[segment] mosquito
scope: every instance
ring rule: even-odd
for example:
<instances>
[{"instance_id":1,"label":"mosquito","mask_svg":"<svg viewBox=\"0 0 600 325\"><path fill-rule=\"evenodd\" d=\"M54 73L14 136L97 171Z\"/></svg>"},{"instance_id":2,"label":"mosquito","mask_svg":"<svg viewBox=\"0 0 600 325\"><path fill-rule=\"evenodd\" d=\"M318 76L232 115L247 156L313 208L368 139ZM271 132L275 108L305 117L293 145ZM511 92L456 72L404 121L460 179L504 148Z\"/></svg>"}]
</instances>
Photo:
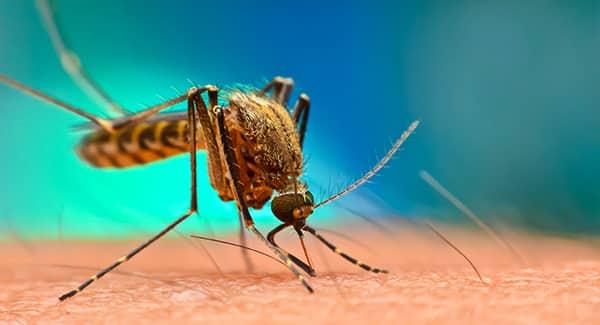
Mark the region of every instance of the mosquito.
<instances>
[{"instance_id":1,"label":"mosquito","mask_svg":"<svg viewBox=\"0 0 600 325\"><path fill-rule=\"evenodd\" d=\"M288 102L294 84L291 78L275 77L261 89L233 89L222 95L217 87L210 85L200 87L192 86L183 94L130 115L107 95L84 68L76 54L66 44L47 1L38 1L38 6L54 48L66 73L83 89L111 112L122 115L115 118L100 117L36 90L0 73L0 82L38 99L75 114L91 122L91 128L76 147L76 152L82 160L97 168L125 168L143 165L186 153L190 156L191 188L189 208L158 233L104 269L87 279L74 289L60 296L58 300L63 301L74 296L155 242L198 211L197 196L197 150L206 150L210 183L222 201L235 201L238 208L242 237L244 228L266 245L311 294L314 290L298 268L312 276L316 275L303 240L306 231L332 251L351 263L373 273L388 273L384 269L373 267L347 254L326 239L307 223L308 217L318 208L340 198L365 183L383 167L418 126L419 121L412 122L387 153L372 169L346 188L316 204L306 183L300 180L303 173L303 145L309 115L310 99L305 93L300 94L292 110L288 110ZM261 209L270 199L272 212L282 223L265 236L256 227L248 208ZM284 250L275 241L276 234L291 226L297 233L305 255L305 262ZM162 111L183 102L187 102L187 110L166 113ZM221 107L220 100L226 103Z\"/></svg>"}]
</instances>

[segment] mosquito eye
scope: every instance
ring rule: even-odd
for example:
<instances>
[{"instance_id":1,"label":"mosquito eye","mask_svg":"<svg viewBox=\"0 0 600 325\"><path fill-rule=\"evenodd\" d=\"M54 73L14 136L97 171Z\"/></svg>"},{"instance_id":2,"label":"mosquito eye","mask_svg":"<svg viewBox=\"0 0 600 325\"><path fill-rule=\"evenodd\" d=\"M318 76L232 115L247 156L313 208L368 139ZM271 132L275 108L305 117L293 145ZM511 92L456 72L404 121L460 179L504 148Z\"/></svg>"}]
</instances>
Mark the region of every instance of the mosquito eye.
<instances>
[{"instance_id":1,"label":"mosquito eye","mask_svg":"<svg viewBox=\"0 0 600 325\"><path fill-rule=\"evenodd\" d=\"M287 223L291 223L294 219L294 211L298 205L298 202L295 194L285 194L278 196L274 197L271 203L271 208L276 217L283 222Z\"/></svg>"},{"instance_id":2,"label":"mosquito eye","mask_svg":"<svg viewBox=\"0 0 600 325\"><path fill-rule=\"evenodd\" d=\"M285 194L274 197L271 203L271 207L272 211L277 218L286 223L293 223L297 219L307 215L306 211L302 208L305 206L313 206L312 199L312 194L300 194L288 193L290 194Z\"/></svg>"}]
</instances>

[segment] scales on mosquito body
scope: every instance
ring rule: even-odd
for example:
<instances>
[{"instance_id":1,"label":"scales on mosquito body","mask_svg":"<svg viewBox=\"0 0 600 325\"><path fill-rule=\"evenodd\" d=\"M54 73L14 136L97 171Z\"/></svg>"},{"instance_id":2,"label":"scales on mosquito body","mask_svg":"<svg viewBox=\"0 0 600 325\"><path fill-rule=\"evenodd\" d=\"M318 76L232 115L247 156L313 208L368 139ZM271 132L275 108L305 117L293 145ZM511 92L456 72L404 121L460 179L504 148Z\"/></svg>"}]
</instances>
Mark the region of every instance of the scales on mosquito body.
<instances>
[{"instance_id":1,"label":"scales on mosquito body","mask_svg":"<svg viewBox=\"0 0 600 325\"><path fill-rule=\"evenodd\" d=\"M75 288L60 297L61 301L73 296L140 252L198 211L196 175L196 151L206 150L210 183L223 201L236 201L243 229L248 230L267 246L300 281L309 292L314 291L297 267L312 276L316 274L309 259L303 239L304 232L310 233L331 250L348 261L366 270L378 273L387 273L382 269L371 267L343 252L306 223L314 210L359 187L382 168L417 127L418 121L412 123L378 164L359 179L340 192L316 204L308 186L300 180L303 170L302 146L307 125L310 105L309 96L301 93L291 113L287 106L294 82L289 78L276 77L260 90L234 90L227 93L224 106L219 106L219 89L213 86L193 87L186 93L139 112L112 119L99 117L33 89L1 74L0 81L22 92L85 118L94 125L78 145L76 151L83 160L98 168L124 168L142 165L185 153L189 154L191 174L191 193L189 209L157 234ZM46 1L39 1L39 6L56 51L65 69L82 88L100 98L107 108L114 112L125 112L92 80L75 54L66 45ZM298 234L308 263L283 250L275 241L276 233L291 226ZM249 208L261 209L270 199L273 214L282 222L265 237L255 226ZM186 101L188 110L178 113L160 113L165 109Z\"/></svg>"}]
</instances>

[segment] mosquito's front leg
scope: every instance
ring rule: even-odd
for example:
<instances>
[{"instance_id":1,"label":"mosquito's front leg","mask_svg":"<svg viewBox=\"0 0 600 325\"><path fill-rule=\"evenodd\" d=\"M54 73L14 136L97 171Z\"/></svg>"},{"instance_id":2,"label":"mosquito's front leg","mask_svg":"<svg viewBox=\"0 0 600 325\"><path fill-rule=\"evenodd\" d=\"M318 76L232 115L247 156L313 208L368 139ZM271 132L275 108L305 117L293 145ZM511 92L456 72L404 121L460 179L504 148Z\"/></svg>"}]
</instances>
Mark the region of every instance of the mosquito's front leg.
<instances>
[{"instance_id":1,"label":"mosquito's front leg","mask_svg":"<svg viewBox=\"0 0 600 325\"><path fill-rule=\"evenodd\" d=\"M287 104L291 93L293 89L294 83L291 78L284 78L279 76L272 79L263 89L258 92L259 95L266 95L269 91L273 91L271 97L273 100L287 108ZM306 129L310 104L310 98L303 92L299 97L292 112L292 117L297 127L301 146L302 146Z\"/></svg>"},{"instance_id":2,"label":"mosquito's front leg","mask_svg":"<svg viewBox=\"0 0 600 325\"><path fill-rule=\"evenodd\" d=\"M191 88L187 94L188 100L188 119L190 143L189 149L190 157L191 179L191 188L190 207L185 213L167 226L157 234L127 254L117 260L109 266L91 277L76 288L60 296L59 299L63 301L73 296L82 291L91 284L105 275L123 263L129 260L153 243L162 237L194 213L197 212L197 190L196 159L196 145L197 121L195 105L195 99L200 96L200 90L196 88Z\"/></svg>"},{"instance_id":3,"label":"mosquito's front leg","mask_svg":"<svg viewBox=\"0 0 600 325\"><path fill-rule=\"evenodd\" d=\"M271 98L278 103L283 106L287 108L290 95L293 89L294 83L291 78L284 78L279 76L272 79L263 89L258 92L259 95L265 95L272 90Z\"/></svg>"},{"instance_id":4,"label":"mosquito's front leg","mask_svg":"<svg viewBox=\"0 0 600 325\"><path fill-rule=\"evenodd\" d=\"M292 113L292 118L297 128L300 144L302 148L303 143L307 127L308 120L310 108L310 99L307 94L301 93L295 105L295 107Z\"/></svg>"},{"instance_id":5,"label":"mosquito's front leg","mask_svg":"<svg viewBox=\"0 0 600 325\"><path fill-rule=\"evenodd\" d=\"M226 161L226 165L232 180L232 191L235 197L239 210L243 217L247 229L251 232L269 248L301 282L310 293L314 291L301 273L294 267L293 262L288 253L270 243L265 237L255 226L247 205L243 196L242 185L240 182L239 168L232 150L230 137L225 124L225 120L222 108L218 107L214 107L216 112L218 130L220 135L221 148Z\"/></svg>"},{"instance_id":6,"label":"mosquito's front leg","mask_svg":"<svg viewBox=\"0 0 600 325\"><path fill-rule=\"evenodd\" d=\"M336 246L327 240L323 237L313 228L307 225L306 225L301 229L310 233L316 237L320 241L328 247L334 253L339 255L346 260L353 264L358 266L367 271L375 273L390 273L386 270L370 266L351 256L347 254L341 250Z\"/></svg>"},{"instance_id":7,"label":"mosquito's front leg","mask_svg":"<svg viewBox=\"0 0 600 325\"><path fill-rule=\"evenodd\" d=\"M243 246L247 246L247 240L244 217L241 213L238 213L238 220L239 224L238 235L238 239L241 245ZM250 258L249 251L245 249L241 248L242 257L243 257L246 268L249 273L253 273L254 271L254 266L251 259Z\"/></svg>"},{"instance_id":8,"label":"mosquito's front leg","mask_svg":"<svg viewBox=\"0 0 600 325\"><path fill-rule=\"evenodd\" d=\"M210 178L213 186L221 194L231 191L226 181L223 172L223 163L222 165L220 150L217 143L217 135L215 130L216 120L214 109L218 104L218 88L211 86L207 86L208 97L209 101L209 109L200 95L196 99L196 104L198 119L207 144L207 159ZM248 251L242 248L242 255L247 268L249 272L253 272L253 266ZM242 217L240 214L240 241L243 246L247 246L244 228L241 222Z\"/></svg>"},{"instance_id":9,"label":"mosquito's front leg","mask_svg":"<svg viewBox=\"0 0 600 325\"><path fill-rule=\"evenodd\" d=\"M223 174L221 158L219 148L217 142L217 135L215 129L216 122L211 114L212 110L218 105L218 88L211 86L206 86L209 100L209 107L208 109L202 97L198 96L194 99L196 104L196 109L198 117L198 122L200 123L201 127L207 147L208 165L210 177L213 187L220 192L227 187L224 174Z\"/></svg>"}]
</instances>

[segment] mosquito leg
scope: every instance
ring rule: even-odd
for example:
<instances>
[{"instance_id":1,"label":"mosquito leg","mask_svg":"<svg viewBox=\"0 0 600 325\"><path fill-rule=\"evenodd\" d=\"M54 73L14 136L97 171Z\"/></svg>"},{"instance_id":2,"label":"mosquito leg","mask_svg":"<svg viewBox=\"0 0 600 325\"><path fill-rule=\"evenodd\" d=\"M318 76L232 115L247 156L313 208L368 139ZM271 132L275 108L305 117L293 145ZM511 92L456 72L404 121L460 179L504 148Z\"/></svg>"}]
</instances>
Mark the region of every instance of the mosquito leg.
<instances>
[{"instance_id":1,"label":"mosquito leg","mask_svg":"<svg viewBox=\"0 0 600 325\"><path fill-rule=\"evenodd\" d=\"M247 238L244 226L244 221L243 217L240 212L239 217L239 231L238 233L239 241L243 246L247 246ZM253 273L254 271L254 266L251 259L250 258L248 250L241 248L242 257L243 257L246 268L249 273Z\"/></svg>"},{"instance_id":2,"label":"mosquito leg","mask_svg":"<svg viewBox=\"0 0 600 325\"><path fill-rule=\"evenodd\" d=\"M128 126L146 119L160 111L184 101L188 99L188 95L182 95L168 100L139 112L126 117L113 120L104 118L88 113L81 109L50 96L27 86L4 75L0 74L0 82L44 102L52 104L86 119L106 131L111 133L120 128ZM200 93L206 90L206 86L202 88L198 88L198 92Z\"/></svg>"},{"instance_id":3,"label":"mosquito leg","mask_svg":"<svg viewBox=\"0 0 600 325\"><path fill-rule=\"evenodd\" d=\"M201 129L204 134L204 139L206 139L208 156L208 162L211 178L214 183L214 187L218 189L228 188L223 173L221 159L215 133L214 126L216 121L213 110L218 104L218 88L211 86L206 86L209 102L209 107L208 109L201 96L196 97L196 105L199 123L201 124ZM249 253L246 249L241 248L243 258L248 272L253 272L254 267L250 258ZM239 236L240 242L243 246L247 246L245 230L243 224L243 218L240 213L240 225Z\"/></svg>"},{"instance_id":4,"label":"mosquito leg","mask_svg":"<svg viewBox=\"0 0 600 325\"><path fill-rule=\"evenodd\" d=\"M310 108L310 98L306 94L302 93L299 97L295 105L295 107L292 113L292 119L294 120L295 124L298 129L298 133L301 147L302 147L306 131Z\"/></svg>"},{"instance_id":5,"label":"mosquito leg","mask_svg":"<svg viewBox=\"0 0 600 325\"><path fill-rule=\"evenodd\" d=\"M232 150L230 137L225 125L225 120L222 108L215 106L218 130L220 135L221 147L227 163L226 165L231 176L232 182L232 189L238 205L238 208L242 215L247 229L251 232L273 252L299 280L310 293L315 292L301 273L293 266L293 262L285 251L271 244L255 226L244 199L242 189L242 184L240 183L239 168Z\"/></svg>"},{"instance_id":6,"label":"mosquito leg","mask_svg":"<svg viewBox=\"0 0 600 325\"><path fill-rule=\"evenodd\" d=\"M222 189L227 188L225 177L222 170L221 156L217 142L217 135L215 129L216 122L213 111L218 104L218 88L209 85L204 87L208 93L209 103L210 107L208 108L200 95L195 98L198 118L207 146L208 162L210 177L214 187L218 189Z\"/></svg>"},{"instance_id":7,"label":"mosquito leg","mask_svg":"<svg viewBox=\"0 0 600 325\"><path fill-rule=\"evenodd\" d=\"M287 253L289 257L296 265L304 270L308 274L312 276L316 276L316 273L314 269L292 254L291 253ZM292 225L289 224L281 224L268 233L267 240L274 246L280 249L282 248L276 244L275 240L275 236L282 230Z\"/></svg>"},{"instance_id":8,"label":"mosquito leg","mask_svg":"<svg viewBox=\"0 0 600 325\"><path fill-rule=\"evenodd\" d=\"M294 85L292 78L275 77L257 94L264 95L270 91L272 91L272 99L287 108L287 104ZM296 103L292 113L292 117L297 127L301 146L302 146L306 130L310 105L310 99L306 94L302 93Z\"/></svg>"},{"instance_id":9,"label":"mosquito leg","mask_svg":"<svg viewBox=\"0 0 600 325\"><path fill-rule=\"evenodd\" d=\"M198 96L196 105L200 124L207 143L208 163L210 171L211 179L214 183L213 185L219 189L228 188L223 173L221 159L219 149L216 140L217 136L214 129L215 121L214 109L218 104L218 89L215 87L207 86L209 105L208 109L202 98ZM241 248L242 255L248 272L252 273L254 269L248 250ZM243 223L243 218L240 213L239 218L240 222L239 237L240 242L243 246L247 246L246 235Z\"/></svg>"},{"instance_id":10,"label":"mosquito leg","mask_svg":"<svg viewBox=\"0 0 600 325\"><path fill-rule=\"evenodd\" d=\"M75 114L88 120L94 124L108 131L113 131L113 125L111 120L99 117L92 114L88 113L83 110L78 108L31 88L4 75L0 74L0 83L3 83L11 87L24 93L47 103L53 104Z\"/></svg>"},{"instance_id":11,"label":"mosquito leg","mask_svg":"<svg viewBox=\"0 0 600 325\"><path fill-rule=\"evenodd\" d=\"M272 93L271 98L281 105L287 108L290 95L292 91L294 84L293 80L290 78L285 78L278 76L270 81L263 89L257 93L262 96L267 94L270 90Z\"/></svg>"},{"instance_id":12,"label":"mosquito leg","mask_svg":"<svg viewBox=\"0 0 600 325\"><path fill-rule=\"evenodd\" d=\"M140 122L158 113L163 110L182 102L186 100L190 101L190 93L197 93L197 98L201 94L207 90L207 87L197 88L193 87L188 90L188 94L181 95L165 101L159 104L150 107L143 110L120 119L114 120L118 122L113 124L113 129L117 130L118 129L125 128L132 125Z\"/></svg>"},{"instance_id":13,"label":"mosquito leg","mask_svg":"<svg viewBox=\"0 0 600 325\"><path fill-rule=\"evenodd\" d=\"M302 229L307 231L313 235L335 253L339 255L351 263L356 265L368 271L375 273L389 273L389 271L383 269L375 268L363 263L360 261L341 251L340 249L317 233L317 231L306 224Z\"/></svg>"},{"instance_id":14,"label":"mosquito leg","mask_svg":"<svg viewBox=\"0 0 600 325\"><path fill-rule=\"evenodd\" d=\"M43 19L45 27L62 66L65 71L75 82L80 88L109 111L121 115L126 115L127 111L121 107L109 97L107 93L93 79L84 68L78 56L65 41L62 35L63 34L56 20L51 6L47 0L37 0L38 8Z\"/></svg>"},{"instance_id":15,"label":"mosquito leg","mask_svg":"<svg viewBox=\"0 0 600 325\"><path fill-rule=\"evenodd\" d=\"M63 301L75 295L83 290L95 281L101 278L114 269L123 263L129 260L153 243L162 237L194 213L197 212L197 193L196 156L196 115L194 107L194 98L200 95L198 88L192 88L188 93L188 119L190 142L190 148L191 186L190 208L186 212L154 236L127 254L120 258L112 264L91 277L76 288L60 296L58 300Z\"/></svg>"}]
</instances>

